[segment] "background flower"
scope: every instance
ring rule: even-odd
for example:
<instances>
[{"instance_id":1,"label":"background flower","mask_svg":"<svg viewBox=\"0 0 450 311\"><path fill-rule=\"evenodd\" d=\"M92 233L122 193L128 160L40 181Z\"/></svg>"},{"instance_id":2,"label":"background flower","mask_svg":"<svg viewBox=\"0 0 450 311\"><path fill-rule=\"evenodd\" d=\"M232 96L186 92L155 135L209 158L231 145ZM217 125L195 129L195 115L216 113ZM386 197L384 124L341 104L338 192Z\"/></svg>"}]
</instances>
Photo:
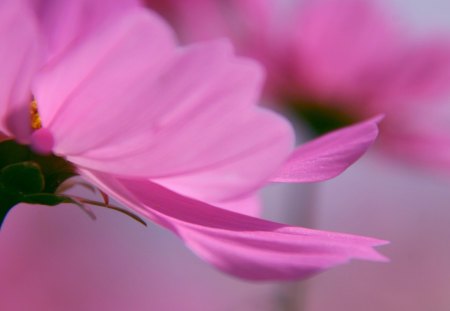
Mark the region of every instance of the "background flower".
<instances>
[{"instance_id":1,"label":"background flower","mask_svg":"<svg viewBox=\"0 0 450 311\"><path fill-rule=\"evenodd\" d=\"M352 168L352 174L345 174L337 180L323 185L316 221L321 228L338 230L340 226L371 234L380 234L393 242L386 248L386 252L391 259L391 264L381 267L357 265L353 271L343 268L315 278L309 285L308 299L299 302L298 310L314 311L331 309L338 310L418 310L428 310L445 311L450 308L450 302L448 294L450 286L450 271L448 265L450 258L448 245L449 229L449 182L446 176L437 176L433 173L415 170L410 166L387 160L372 154ZM422 34L449 29L450 25L446 12L450 9L448 1L401 1L394 2L411 21L415 32ZM445 152L434 152L430 148L427 156L446 157ZM364 208L354 209L350 203L356 202L364 203ZM448 110L442 109L438 116L443 119L448 115ZM422 111L421 115L426 118L432 113L431 109ZM439 164L441 173L445 168L441 161L433 164ZM383 221L383 226L373 226L378 221ZM349 184L357 185L352 189L347 188ZM442 102L448 106L448 102Z\"/></svg>"},{"instance_id":2,"label":"background flower","mask_svg":"<svg viewBox=\"0 0 450 311\"><path fill-rule=\"evenodd\" d=\"M368 0L284 1L257 1L251 0L222 2L213 0L199 0L188 10L182 1L168 1L163 7L150 0L148 4L155 7L175 25L181 38L188 42L223 36L231 38L242 55L250 56L264 64L269 76L266 86L267 101L290 106L315 132L322 133L377 113L387 113L386 119L381 126L380 145L388 155L432 168L447 171L449 155L448 118L442 119L442 111L447 109L438 103L450 101L450 36L441 31L430 31L425 35L416 34L401 15L395 13L392 3ZM438 112L429 113L430 109Z\"/></svg>"}]
</instances>

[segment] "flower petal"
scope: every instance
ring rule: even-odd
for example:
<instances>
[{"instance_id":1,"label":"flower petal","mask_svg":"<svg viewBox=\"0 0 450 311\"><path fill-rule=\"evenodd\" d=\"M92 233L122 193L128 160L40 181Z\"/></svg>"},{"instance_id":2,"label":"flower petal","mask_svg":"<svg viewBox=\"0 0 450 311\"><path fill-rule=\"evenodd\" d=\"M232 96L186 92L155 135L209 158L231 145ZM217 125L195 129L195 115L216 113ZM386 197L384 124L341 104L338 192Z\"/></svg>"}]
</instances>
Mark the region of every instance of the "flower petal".
<instances>
[{"instance_id":1,"label":"flower petal","mask_svg":"<svg viewBox=\"0 0 450 311\"><path fill-rule=\"evenodd\" d=\"M291 156L285 163L272 181L277 182L316 182L330 179L340 174L363 155L373 143L378 134L378 128L377 123L383 118L379 116L363 122L341 129L329 133L299 147L293 152Z\"/></svg>"},{"instance_id":2,"label":"flower petal","mask_svg":"<svg viewBox=\"0 0 450 311\"><path fill-rule=\"evenodd\" d=\"M185 151L194 142L202 143L204 147L195 143L192 152L192 159L184 165L187 169L191 166L196 165L192 170L180 171L168 177L152 178L152 180L179 193L202 200L210 202L239 199L244 195L261 187L286 159L290 153L293 140L293 135L287 122L268 111L263 110L243 111L235 111L234 116L223 114L223 118L210 116L210 120L215 118L219 124L224 118L225 124L220 124L215 132L210 131L202 136L200 132L202 127L208 128L208 119L200 123L190 125L194 128L198 126L197 133L192 133L191 139L185 131L179 134L180 141L178 147ZM175 158L174 163L169 163L174 166L178 164ZM211 164L212 160L217 162Z\"/></svg>"},{"instance_id":3,"label":"flower petal","mask_svg":"<svg viewBox=\"0 0 450 311\"><path fill-rule=\"evenodd\" d=\"M57 55L70 45L74 40L78 40L95 27L97 27L109 19L121 14L128 9L138 6L139 0L116 0L112 1L106 0L79 0L75 1L71 0L28 0L38 19L48 43L48 57L51 58Z\"/></svg>"},{"instance_id":4,"label":"flower petal","mask_svg":"<svg viewBox=\"0 0 450 311\"><path fill-rule=\"evenodd\" d=\"M255 217L260 217L262 213L262 203L259 194L252 194L252 195L244 197L238 200L235 200L217 203L216 205L219 207L230 211Z\"/></svg>"},{"instance_id":5,"label":"flower petal","mask_svg":"<svg viewBox=\"0 0 450 311\"><path fill-rule=\"evenodd\" d=\"M32 77L41 61L40 54L40 39L37 26L30 11L25 6L21 5L21 1L0 1L0 36L1 40L0 51L0 66L1 70L0 81L0 132L8 136L15 136L17 140L23 143L27 143L31 132L29 109L31 98L31 91L30 86Z\"/></svg>"},{"instance_id":6,"label":"flower petal","mask_svg":"<svg viewBox=\"0 0 450 311\"><path fill-rule=\"evenodd\" d=\"M252 161L256 161L255 154L260 153L262 160L269 161L271 157L277 163L265 165L272 170L286 157L292 147L293 133L287 121L266 110L256 107L260 84L262 79L260 69L256 64L236 58L231 54L230 46L224 42L214 42L207 44L199 44L178 52L159 73L153 74L159 76L147 84L141 81L135 81L147 87L137 100L131 101L135 96L127 89L128 98L122 98L123 104L109 95L98 114L92 112L84 117L84 122L92 125L92 132L98 128L109 129L107 143L99 137L93 139L91 144L87 141L83 144L79 144L79 138L87 136L88 129L74 131L66 125L64 140L77 150L59 149L77 164L118 174L157 178L177 178L181 175L190 175L201 170L203 174L234 163L252 157ZM116 108L117 118L109 117L115 123L109 125L101 120L113 104ZM78 101L70 111L71 117L80 110ZM58 131L63 125L63 119L58 124ZM234 178L225 176L222 180ZM256 170L251 165L248 170Z\"/></svg>"},{"instance_id":7,"label":"flower petal","mask_svg":"<svg viewBox=\"0 0 450 311\"><path fill-rule=\"evenodd\" d=\"M228 42L222 41L194 45L184 49L175 49L170 31L160 18L136 9L136 13L127 15L116 25L94 35L87 42L45 69L37 80L35 91L43 124L54 136L55 145L54 152L63 155L77 165L120 175L151 178L168 187L199 199L219 201L232 199L256 188L274 172L287 157L293 146L293 132L287 121L273 113L256 106L262 81L262 71L256 63L235 57Z\"/></svg>"},{"instance_id":8,"label":"flower petal","mask_svg":"<svg viewBox=\"0 0 450 311\"><path fill-rule=\"evenodd\" d=\"M296 227L291 227L231 212L182 196L149 181L117 179L106 174L82 171L83 175L123 204L134 209L177 234L197 255L224 271L237 277L254 280L284 280L304 278L330 267L347 262L353 258L382 261L386 259L374 250L373 246L384 244L383 241L344 234L318 231Z\"/></svg>"},{"instance_id":9,"label":"flower petal","mask_svg":"<svg viewBox=\"0 0 450 311\"><path fill-rule=\"evenodd\" d=\"M223 34L219 37L224 37L228 28L221 15L219 2L207 0L193 0L189 1L167 0L163 1L157 0L145 0L144 3L167 19L176 29L182 41L190 43L218 38L217 34Z\"/></svg>"},{"instance_id":10,"label":"flower petal","mask_svg":"<svg viewBox=\"0 0 450 311\"><path fill-rule=\"evenodd\" d=\"M91 147L92 141L104 138L110 128L118 128L114 122L120 119L120 112L135 99L137 90L132 88L134 84L161 62L174 46L172 32L159 18L142 9L135 9L112 22L102 26L93 31L83 40L42 69L34 82L33 89L38 105L43 127L49 127L54 134L58 149L66 149L70 154ZM91 133L95 124L99 126L93 129L97 137L87 137L75 143L72 132L85 134ZM128 109L136 114L136 109ZM109 123L109 128L101 129ZM74 148L79 142L80 148ZM80 130L73 131L74 127ZM59 122L58 126L52 125ZM116 96L120 98L114 100Z\"/></svg>"}]
</instances>

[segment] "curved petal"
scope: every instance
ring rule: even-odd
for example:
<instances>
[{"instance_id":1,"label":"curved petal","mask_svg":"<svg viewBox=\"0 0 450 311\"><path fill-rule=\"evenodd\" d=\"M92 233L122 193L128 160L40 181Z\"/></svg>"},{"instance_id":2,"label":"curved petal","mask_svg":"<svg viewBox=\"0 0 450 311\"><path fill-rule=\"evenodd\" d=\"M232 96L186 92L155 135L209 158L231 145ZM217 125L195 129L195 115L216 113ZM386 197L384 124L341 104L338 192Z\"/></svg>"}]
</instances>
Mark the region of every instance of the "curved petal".
<instances>
[{"instance_id":1,"label":"curved petal","mask_svg":"<svg viewBox=\"0 0 450 311\"><path fill-rule=\"evenodd\" d=\"M166 58L166 54L170 53L175 44L172 33L162 20L143 9L135 9L119 18L113 23L104 25L89 33L87 37L42 69L33 84L33 93L36 98L43 126L51 129L56 141L56 153L63 149L70 154L76 152L80 152L79 148L75 149L72 132L85 134L94 130L101 130L96 134L101 140L109 129L102 130L102 126L109 124L111 128L117 128L115 122L121 119L120 114L124 107L134 100L138 91L133 85L146 74L151 71ZM89 148L93 138L76 142L80 144L80 148ZM74 128L82 129L87 131L73 131ZM63 138L65 134L70 134L67 139ZM136 109L128 109L136 114ZM61 124L53 126L57 121ZM98 123L97 129L93 126Z\"/></svg>"},{"instance_id":2,"label":"curved petal","mask_svg":"<svg viewBox=\"0 0 450 311\"><path fill-rule=\"evenodd\" d=\"M30 11L18 1L5 1L0 1L0 66L1 70L0 81L0 131L9 136L13 136L22 143L27 143L31 133L30 116L31 87L30 89L31 80L40 63L40 39L37 26Z\"/></svg>"},{"instance_id":3,"label":"curved petal","mask_svg":"<svg viewBox=\"0 0 450 311\"><path fill-rule=\"evenodd\" d=\"M168 177L152 178L152 180L179 193L202 200L210 202L218 202L224 200L240 199L242 195L260 188L267 180L280 166L292 150L293 134L290 127L285 120L268 111L262 110L247 111L243 110L239 112L235 111L235 116L230 115L227 121L224 113L217 120L226 122L218 133L210 132L203 136L198 132L190 138L185 133L179 134L184 141L180 143L178 148L184 150L194 143L203 141L204 148L194 148L193 158L186 165L199 165L198 169L178 173ZM200 123L191 126L203 126L208 129L208 124ZM213 160L218 161L212 165L210 164Z\"/></svg>"},{"instance_id":4,"label":"curved petal","mask_svg":"<svg viewBox=\"0 0 450 311\"><path fill-rule=\"evenodd\" d=\"M158 0L144 0L145 4L166 18L172 25L183 42L190 43L226 37L232 41L239 55L253 58L266 68L267 76L265 86L274 91L284 83L288 75L284 66L288 50L286 45L293 27L286 22L296 10L299 1L244 0L230 0L226 1L212 0L193 0L189 1L169 0L162 1Z\"/></svg>"},{"instance_id":5,"label":"curved petal","mask_svg":"<svg viewBox=\"0 0 450 311\"><path fill-rule=\"evenodd\" d=\"M272 181L277 182L316 182L330 179L340 174L363 155L373 143L378 134L378 128L377 124L382 118L381 116L341 129L337 130L322 136L299 147L295 150L287 161L286 161Z\"/></svg>"},{"instance_id":6,"label":"curved petal","mask_svg":"<svg viewBox=\"0 0 450 311\"><path fill-rule=\"evenodd\" d=\"M139 212L178 235L195 253L218 268L237 277L254 280L284 280L304 278L330 267L347 262L353 258L381 261L386 259L372 248L385 242L378 240L344 234L325 232L295 227L291 227L227 211L180 195L149 181L117 179L106 174L82 171L82 174L125 205Z\"/></svg>"},{"instance_id":7,"label":"curved petal","mask_svg":"<svg viewBox=\"0 0 450 311\"><path fill-rule=\"evenodd\" d=\"M112 1L106 0L79 0L75 1L71 0L28 0L38 19L48 44L48 57L51 58L57 55L70 45L73 41L78 39L83 36L95 27L97 27L108 20L122 14L129 9L138 6L139 0L116 0Z\"/></svg>"},{"instance_id":8,"label":"curved petal","mask_svg":"<svg viewBox=\"0 0 450 311\"><path fill-rule=\"evenodd\" d=\"M215 39L219 37L224 37L228 30L228 26L222 17L219 2L208 0L193 0L189 1L167 0L163 1L157 0L144 0L143 2L151 8L163 16L174 26L182 41L190 43L200 41Z\"/></svg>"},{"instance_id":9,"label":"curved petal","mask_svg":"<svg viewBox=\"0 0 450 311\"><path fill-rule=\"evenodd\" d=\"M254 189L271 175L287 157L293 146L293 132L287 121L273 113L256 106L262 80L261 69L256 63L235 57L228 42L222 41L195 45L184 49L175 49L170 31L160 19L144 11L136 10L134 14L129 14L116 25L94 35L82 45L74 48L63 58L45 68L37 80L35 91L43 124L54 136L54 152L66 156L68 160L80 166L121 175L151 178L175 190L201 199L218 201L233 198ZM207 183L207 188L199 189Z\"/></svg>"},{"instance_id":10,"label":"curved petal","mask_svg":"<svg viewBox=\"0 0 450 311\"><path fill-rule=\"evenodd\" d=\"M117 174L157 178L176 178L180 175L207 173L243 160L248 163L250 155L256 161L255 154L261 154L261 161L273 159L274 164L267 163L268 170L274 170L287 156L292 147L293 133L287 121L266 110L256 107L261 77L260 68L255 64L231 56L230 46L223 41L208 44L200 44L177 52L161 70L147 71L145 77L138 75L130 81L110 87L122 94L109 93L98 95L97 83L106 84L105 78L94 82L86 95L65 105L64 116L60 116L52 127L58 132L61 143L54 149L79 165ZM81 118L88 125L74 132L68 121L73 120L78 123ZM89 98L100 98L88 114L81 108L81 104L91 107L95 104ZM141 92L135 92L126 85L133 84ZM86 139L91 131L99 134Z\"/></svg>"},{"instance_id":11,"label":"curved petal","mask_svg":"<svg viewBox=\"0 0 450 311\"><path fill-rule=\"evenodd\" d=\"M238 200L235 200L217 203L216 205L221 208L234 212L250 216L256 217L260 217L262 213L262 203L259 194L252 194L252 195L244 197Z\"/></svg>"}]
</instances>

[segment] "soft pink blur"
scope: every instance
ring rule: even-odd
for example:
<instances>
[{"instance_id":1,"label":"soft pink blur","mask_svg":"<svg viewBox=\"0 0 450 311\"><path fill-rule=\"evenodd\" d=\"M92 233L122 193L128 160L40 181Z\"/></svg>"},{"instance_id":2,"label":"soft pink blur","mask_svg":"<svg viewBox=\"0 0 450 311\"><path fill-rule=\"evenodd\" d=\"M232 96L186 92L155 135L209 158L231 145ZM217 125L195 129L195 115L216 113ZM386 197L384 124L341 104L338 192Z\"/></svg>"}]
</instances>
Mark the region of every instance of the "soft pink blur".
<instances>
[{"instance_id":1,"label":"soft pink blur","mask_svg":"<svg viewBox=\"0 0 450 311\"><path fill-rule=\"evenodd\" d=\"M160 2L148 0L147 3L157 9L175 25L181 38L188 42L226 36L232 39L241 54L252 57L264 65L268 73L266 94L270 101L282 104L293 103L300 105L307 103L339 110L351 118L358 119L378 113L386 113L379 144L388 155L429 167L443 169L449 173L450 118L439 113L426 113L430 110L441 110L450 104L450 32L443 28L416 34L404 14L388 1L362 0L287 1L249 0L223 2L216 0L194 0L195 4L182 1L169 1L162 7L154 4Z\"/></svg>"},{"instance_id":2,"label":"soft pink blur","mask_svg":"<svg viewBox=\"0 0 450 311\"><path fill-rule=\"evenodd\" d=\"M449 182L446 177L414 170L409 166L381 159L372 154L336 180L322 186L322 195L316 220L319 228L334 229L344 228L368 234L376 234L393 242L386 249L386 253L391 259L391 263L382 267L357 263L352 269L343 267L322 275L309 282L308 301L301 310L311 311L334 310L357 311L361 310L376 311L382 310L391 311L403 310L420 311L424 310L445 311L450 310L450 250L448 246L450 242ZM432 109L423 106L419 113L423 118L414 124L417 131L424 131L433 127L440 129L440 134L435 141L423 138L424 144L431 144L428 149L404 141L403 147L409 146L421 151L414 154L442 172L450 156L446 148L436 149L432 145L448 146L449 109L443 106ZM450 3L445 0L420 1L396 0L394 2L411 21L414 31L423 35L436 31L440 32L450 29L448 14ZM442 102L448 106L448 100ZM409 152L405 149L398 152Z\"/></svg>"},{"instance_id":3,"label":"soft pink blur","mask_svg":"<svg viewBox=\"0 0 450 311\"><path fill-rule=\"evenodd\" d=\"M446 311L450 309L450 270L449 266L450 258L450 211L449 207L450 197L448 180L411 170L407 167L383 160L373 154L354 166L351 170L335 180L321 186L319 200L316 207L316 225L322 229L335 230L348 230L382 237L391 241L385 252L391 260L390 264L378 266L364 263L357 263L351 267L342 267L319 276L308 283L306 308L298 310L317 311L328 310L363 311L395 311L399 310L418 311L428 310L439 311Z\"/></svg>"},{"instance_id":4,"label":"soft pink blur","mask_svg":"<svg viewBox=\"0 0 450 311\"><path fill-rule=\"evenodd\" d=\"M180 247L177 240L158 230L147 232L140 225L112 212L96 211L100 219L94 223L75 206L66 206L61 208L21 207L13 211L2 229L5 237L0 240L0 275L5 276L0 282L0 304L9 304L5 308L44 310L51 308L58 310L99 310L149 310L179 310L181 305L184 310L260 310L273 310L274 289L272 285L254 285L225 277L203 264ZM359 263L357 271L353 271L354 265L320 276L312 283L307 304L311 310L403 310L447 310L450 303L445 294L449 288L447 243L448 207L447 183L370 158L331 185L325 186L318 204L321 212L315 217L322 228L368 234L394 240L387 253L394 259L391 264L378 267L372 264ZM433 149L432 156L438 155L446 160L442 149ZM417 118L412 117L414 126L417 127Z\"/></svg>"},{"instance_id":5,"label":"soft pink blur","mask_svg":"<svg viewBox=\"0 0 450 311\"><path fill-rule=\"evenodd\" d=\"M400 1L383 2L380 10L366 11L368 18L361 18L364 14L348 12L349 17L333 25L330 18L324 18L324 11L316 13L323 19L313 21L329 36L327 40L319 40L317 29L310 29L310 59L305 62L309 71L297 70L303 81L308 80L308 93L325 104L328 98L337 96L348 101L344 108L351 106L350 113L360 113L364 107L371 111L382 109L389 113L382 129L383 146L390 156L396 156L415 164L422 164L448 175L450 165L449 79L449 46L448 1L437 0L428 2ZM397 162L390 162L373 155L336 180L319 188L318 213L312 217L322 229L346 230L379 236L392 241L386 254L393 260L389 265L375 266L369 263L359 263L354 266L343 267L317 277L309 283L307 304L301 295L297 300L298 310L319 311L328 310L350 311L357 310L427 310L446 311L450 309L449 230L450 217L449 208L448 180L417 171ZM242 28L242 10L235 12L231 1L221 5L229 8L224 15L213 13L219 19L196 19L198 23L210 23L211 27L198 28L195 36L189 37L189 23L178 17L185 11L172 9L170 18L184 24L180 31L185 40L197 40L201 37L212 36L217 29L223 34L237 38L226 23L230 21ZM280 86L289 87L280 77L276 60L266 47L260 45L254 57L263 62L271 75L268 91L273 94ZM261 36L268 28L255 26L237 30L244 38L250 28ZM362 107L351 100L372 95L374 100ZM210 10L218 10L213 4L219 1L197 0ZM256 20L261 26L269 20L256 9L252 13L260 15ZM276 7L281 2L290 5L296 1L271 1ZM254 15L248 15L247 23L255 23ZM291 27L291 31L301 34L304 29ZM328 1L315 1L317 7ZM413 22L407 23L408 14L413 17ZM337 18L335 9L328 14ZM289 24L291 19L285 18L282 23ZM395 4L399 4L396 13L392 9ZM435 27L418 27L435 23ZM289 34L277 39L282 41ZM281 77L291 79L293 75ZM280 29L272 26L271 31ZM334 1L339 6L342 1ZM235 40L239 46L242 41Z\"/></svg>"},{"instance_id":6,"label":"soft pink blur","mask_svg":"<svg viewBox=\"0 0 450 311\"><path fill-rule=\"evenodd\" d=\"M109 310L165 310L169 311L186 310L213 311L242 310L272 310L278 299L274 284L257 284L240 281L222 274L197 258L184 247L180 241L167 231L151 224L147 228L121 214L93 207L98 220L94 221L73 204L55 207L19 206L11 212L2 229L0 245L0 309L16 311L23 310L44 311L51 310L84 311Z\"/></svg>"},{"instance_id":7,"label":"soft pink blur","mask_svg":"<svg viewBox=\"0 0 450 311\"><path fill-rule=\"evenodd\" d=\"M249 204L243 198L251 197L281 169L293 181L311 182L334 177L359 158L372 144L378 133L377 120L369 120L337 134L336 142L326 137L296 151L309 150L307 159L294 153L294 135L291 125L284 117L257 105L264 76L260 65L249 59L236 56L228 39L179 47L171 28L160 16L127 0L117 6L88 1L64 1L61 6L53 7L51 0L35 7L33 2L1 2L0 32L4 33L5 48L0 51L3 61L10 67L0 78L4 85L0 90L0 125L2 131L29 144L31 149L42 154L54 154L70 162L81 176L127 207L173 232L201 258L225 272L242 278L254 280L287 280L304 278L353 259L380 261L387 260L373 248L387 242L375 239L289 226L236 213L215 206L227 207L230 201L236 200L236 204ZM39 129L31 130L29 118L29 104L32 97L36 101L40 123ZM253 201L250 206L240 205L243 212L255 209ZM23 58L37 60L31 63L22 63ZM69 19L73 28L64 29ZM27 47L35 45L40 48L35 51ZM288 158L288 169L282 169ZM22 17L29 23L21 24Z\"/></svg>"}]
</instances>

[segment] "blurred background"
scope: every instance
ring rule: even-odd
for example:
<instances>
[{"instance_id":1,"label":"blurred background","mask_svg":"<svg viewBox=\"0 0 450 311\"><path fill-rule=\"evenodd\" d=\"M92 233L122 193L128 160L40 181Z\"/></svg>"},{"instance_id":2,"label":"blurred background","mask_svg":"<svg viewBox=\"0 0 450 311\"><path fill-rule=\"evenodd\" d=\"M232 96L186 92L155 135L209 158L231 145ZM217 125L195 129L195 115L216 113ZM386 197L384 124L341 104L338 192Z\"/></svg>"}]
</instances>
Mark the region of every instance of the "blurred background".
<instances>
[{"instance_id":1,"label":"blurred background","mask_svg":"<svg viewBox=\"0 0 450 311\"><path fill-rule=\"evenodd\" d=\"M410 135L428 131L431 125L450 123L444 117L450 114L450 98L444 90L450 91L450 84L443 78L438 82L444 86L441 96L421 96L427 92L416 95L428 105L406 107L392 113L400 117L391 118L388 114L382 133L393 133L384 145L376 146L362 159L340 176L329 182L305 185L273 185L264 190L265 217L287 223L315 228L370 236L391 241L390 245L381 248L381 252L391 259L390 263L355 262L333 269L306 281L295 283L255 283L238 280L220 273L194 256L169 232L151 224L146 228L118 213L94 207L98 219L94 222L76 207L69 205L53 208L21 205L13 210L2 228L0 239L0 310L139 310L252 311L299 310L314 311L336 310L341 311L371 310L450 311L450 166L450 145L445 145L449 128L438 126L439 139L414 141ZM384 2L384 8L392 12L395 22L407 29L408 35L423 41L438 37L444 47L450 40L450 2L446 0L397 0ZM312 137L314 130L308 122L303 122L292 112L291 117L296 126L300 141ZM450 56L440 54L428 53L428 61L443 59L441 63L429 67L447 68L444 60ZM384 112L382 108L367 113L355 113L351 119L366 117L369 113ZM422 83L411 84L418 87L402 91L414 95ZM417 71L418 78L432 76L428 71ZM323 89L320 85L308 93L308 97ZM407 129L395 126L406 119ZM419 106L414 116L404 119ZM406 68L415 67L412 61ZM329 96L319 99L327 102Z\"/></svg>"}]
</instances>

